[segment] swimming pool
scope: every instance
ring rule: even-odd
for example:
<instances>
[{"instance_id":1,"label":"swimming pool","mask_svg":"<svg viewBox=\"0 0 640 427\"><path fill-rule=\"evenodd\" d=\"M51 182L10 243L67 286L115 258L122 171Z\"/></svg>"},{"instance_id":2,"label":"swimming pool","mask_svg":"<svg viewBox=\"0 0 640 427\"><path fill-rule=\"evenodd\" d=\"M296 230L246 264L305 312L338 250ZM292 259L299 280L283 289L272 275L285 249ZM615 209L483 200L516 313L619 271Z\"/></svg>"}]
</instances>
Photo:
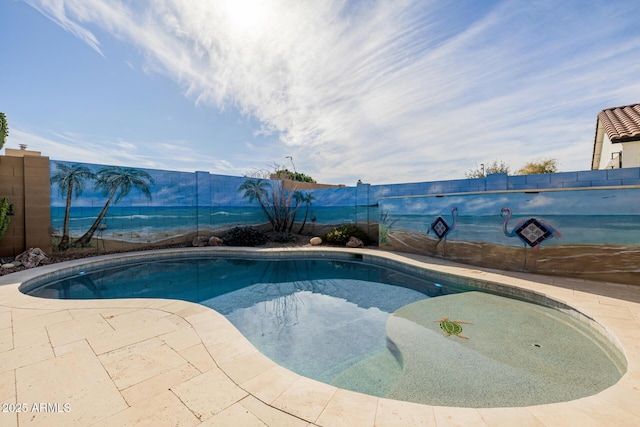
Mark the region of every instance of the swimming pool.
<instances>
[{"instance_id":1,"label":"swimming pool","mask_svg":"<svg viewBox=\"0 0 640 427\"><path fill-rule=\"evenodd\" d=\"M175 256L77 269L71 274L25 283L21 289L30 295L53 298L109 298L140 297L180 299L200 303L220 311L261 351L278 363L301 374L341 387L371 394L422 403L453 406L519 406L568 400L595 393L615 383L624 368L616 352L588 328L558 310L479 292L465 284L445 281L424 271L379 265L352 255L332 258L318 254L311 259L304 254L285 258L190 257L185 260ZM451 318L473 322L463 330L468 340L444 335L436 321L447 315Z\"/></svg>"}]
</instances>

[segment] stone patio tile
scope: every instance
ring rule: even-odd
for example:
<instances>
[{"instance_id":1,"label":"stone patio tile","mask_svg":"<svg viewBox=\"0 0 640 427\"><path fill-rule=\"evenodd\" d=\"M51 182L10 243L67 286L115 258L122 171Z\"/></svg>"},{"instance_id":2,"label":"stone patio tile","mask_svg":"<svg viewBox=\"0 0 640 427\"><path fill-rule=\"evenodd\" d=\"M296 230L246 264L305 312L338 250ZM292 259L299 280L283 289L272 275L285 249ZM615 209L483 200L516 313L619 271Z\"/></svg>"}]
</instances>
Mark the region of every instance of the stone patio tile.
<instances>
[{"instance_id":1,"label":"stone patio tile","mask_svg":"<svg viewBox=\"0 0 640 427\"><path fill-rule=\"evenodd\" d=\"M300 375L294 373L279 365L260 374L241 384L241 387L249 392L260 400L270 404L277 398L295 382L300 378Z\"/></svg>"},{"instance_id":2,"label":"stone patio tile","mask_svg":"<svg viewBox=\"0 0 640 427\"><path fill-rule=\"evenodd\" d=\"M206 372L212 369L217 369L217 366L215 362L212 357L202 343L196 345L186 349L180 350L179 353L188 361L202 373Z\"/></svg>"},{"instance_id":3,"label":"stone patio tile","mask_svg":"<svg viewBox=\"0 0 640 427\"><path fill-rule=\"evenodd\" d=\"M8 311L0 312L0 329L3 329L12 327L12 318L10 309L6 308L3 308Z\"/></svg>"},{"instance_id":4,"label":"stone patio tile","mask_svg":"<svg viewBox=\"0 0 640 427\"><path fill-rule=\"evenodd\" d=\"M12 320L14 321L19 320L23 321L26 319L36 316L41 316L47 314L54 314L62 311L66 311L66 309L28 309L21 306L18 308L12 308L11 311ZM4 299L3 304L7 303ZM25 296L20 296L23 298Z\"/></svg>"},{"instance_id":5,"label":"stone patio tile","mask_svg":"<svg viewBox=\"0 0 640 427\"><path fill-rule=\"evenodd\" d=\"M587 311L589 315L595 318L601 319L605 316L610 319L615 319L616 322L621 320L630 321L635 321L634 317L630 310L626 307L619 307L614 310L613 309L600 306L594 307L584 310Z\"/></svg>"},{"instance_id":6,"label":"stone patio tile","mask_svg":"<svg viewBox=\"0 0 640 427\"><path fill-rule=\"evenodd\" d=\"M585 427L601 427L602 425L581 411L576 408L570 408L570 404L566 403L560 404L540 405L526 408L530 413L538 419L543 422L545 426L570 427L576 426Z\"/></svg>"},{"instance_id":7,"label":"stone patio tile","mask_svg":"<svg viewBox=\"0 0 640 427\"><path fill-rule=\"evenodd\" d=\"M189 326L159 336L160 339L176 351L180 351L202 343L200 337L193 328Z\"/></svg>"},{"instance_id":8,"label":"stone patio tile","mask_svg":"<svg viewBox=\"0 0 640 427\"><path fill-rule=\"evenodd\" d=\"M585 414L593 421L595 421L597 425L620 426L634 425L637 421L637 416L630 412L618 406L609 405L608 402L603 402L597 399L585 398L587 399L581 399L567 403L567 404Z\"/></svg>"},{"instance_id":9,"label":"stone patio tile","mask_svg":"<svg viewBox=\"0 0 640 427\"><path fill-rule=\"evenodd\" d=\"M183 307L173 313L183 318L190 323L193 324L205 322L209 322L215 318L215 314L209 309L203 306L196 305L192 305L187 307Z\"/></svg>"},{"instance_id":10,"label":"stone patio tile","mask_svg":"<svg viewBox=\"0 0 640 427\"><path fill-rule=\"evenodd\" d=\"M24 331L30 329L51 325L55 323L64 322L73 320L68 310L60 310L56 311L43 313L39 313L26 317L14 316L13 321L13 328L15 333ZM38 309L33 311L39 311Z\"/></svg>"},{"instance_id":11,"label":"stone patio tile","mask_svg":"<svg viewBox=\"0 0 640 427\"><path fill-rule=\"evenodd\" d=\"M74 319L70 321L61 322L47 326L48 334L52 344L55 347L94 337L98 340L105 336L111 336L114 332L113 328L108 323L98 312L92 314L86 313L79 319Z\"/></svg>"},{"instance_id":12,"label":"stone patio tile","mask_svg":"<svg viewBox=\"0 0 640 427\"><path fill-rule=\"evenodd\" d=\"M0 373L0 403L4 403L9 402L16 403L15 382L15 370L11 370Z\"/></svg>"},{"instance_id":13,"label":"stone patio tile","mask_svg":"<svg viewBox=\"0 0 640 427\"><path fill-rule=\"evenodd\" d=\"M10 351L14 348L13 339L13 331L11 327L0 329L0 356L4 352Z\"/></svg>"},{"instance_id":14,"label":"stone patio tile","mask_svg":"<svg viewBox=\"0 0 640 427\"><path fill-rule=\"evenodd\" d=\"M252 378L257 376L277 366L279 366L266 356L259 352L254 352L245 356L237 358L225 363L221 363L220 367L232 380L238 384L244 383Z\"/></svg>"},{"instance_id":15,"label":"stone patio tile","mask_svg":"<svg viewBox=\"0 0 640 427\"><path fill-rule=\"evenodd\" d=\"M269 427L270 425L266 424L244 406L239 403L236 403L225 409L221 412L203 422L199 427ZM272 424L273 426L281 426L277 424Z\"/></svg>"},{"instance_id":16,"label":"stone patio tile","mask_svg":"<svg viewBox=\"0 0 640 427\"><path fill-rule=\"evenodd\" d=\"M373 427L374 425L376 411L379 398L347 390L338 389L315 422L321 425L333 426L338 427L342 426L347 427Z\"/></svg>"},{"instance_id":17,"label":"stone patio tile","mask_svg":"<svg viewBox=\"0 0 640 427\"><path fill-rule=\"evenodd\" d=\"M104 419L91 427L143 427L176 426L185 427L196 426L201 423L198 419L171 391L164 391L138 404L125 409L108 418Z\"/></svg>"},{"instance_id":18,"label":"stone patio tile","mask_svg":"<svg viewBox=\"0 0 640 427\"><path fill-rule=\"evenodd\" d=\"M202 421L206 420L247 396L247 393L230 380L223 372L218 369L214 369L199 375L172 388L171 389L190 410Z\"/></svg>"},{"instance_id":19,"label":"stone patio tile","mask_svg":"<svg viewBox=\"0 0 640 427\"><path fill-rule=\"evenodd\" d=\"M171 314L164 311L152 309L142 309L120 314L112 314L104 317L115 331L142 328L154 324L160 319L165 318Z\"/></svg>"},{"instance_id":20,"label":"stone patio tile","mask_svg":"<svg viewBox=\"0 0 640 427\"><path fill-rule=\"evenodd\" d=\"M603 391L597 395L597 398L605 402L612 408L619 408L632 413L640 420L640 405L637 404L640 402L640 386L638 380L628 379L630 380L625 381L626 376L622 378L624 379L615 386Z\"/></svg>"},{"instance_id":21,"label":"stone patio tile","mask_svg":"<svg viewBox=\"0 0 640 427\"><path fill-rule=\"evenodd\" d=\"M274 408L250 395L238 402L266 424L269 426L280 427L305 427L308 423L308 422L289 414Z\"/></svg>"},{"instance_id":22,"label":"stone patio tile","mask_svg":"<svg viewBox=\"0 0 640 427\"><path fill-rule=\"evenodd\" d=\"M121 393L129 405L133 406L141 403L150 398L201 374L201 372L189 363L181 365L122 390Z\"/></svg>"},{"instance_id":23,"label":"stone patio tile","mask_svg":"<svg viewBox=\"0 0 640 427\"><path fill-rule=\"evenodd\" d=\"M16 370L17 390L17 399L21 402L59 404L59 409L63 410L65 404L69 405L69 412L32 412L19 415L20 424L27 424L35 426L87 426L127 407L124 400L89 346L85 344L84 348L22 368Z\"/></svg>"},{"instance_id":24,"label":"stone patio tile","mask_svg":"<svg viewBox=\"0 0 640 427\"><path fill-rule=\"evenodd\" d=\"M0 372L2 372L34 364L54 357L53 349L49 343L18 348L0 353Z\"/></svg>"},{"instance_id":25,"label":"stone patio tile","mask_svg":"<svg viewBox=\"0 0 640 427\"><path fill-rule=\"evenodd\" d=\"M415 403L388 399L383 398L379 398L375 422L375 427L436 427L435 419L432 407Z\"/></svg>"},{"instance_id":26,"label":"stone patio tile","mask_svg":"<svg viewBox=\"0 0 640 427\"><path fill-rule=\"evenodd\" d=\"M41 326L36 328L30 329L26 331L15 331L13 335L14 348L18 348L37 345L44 344L50 344L49 336L45 327Z\"/></svg>"},{"instance_id":27,"label":"stone patio tile","mask_svg":"<svg viewBox=\"0 0 640 427\"><path fill-rule=\"evenodd\" d=\"M272 403L274 407L301 418L315 422L338 389L335 387L303 377L300 377Z\"/></svg>"},{"instance_id":28,"label":"stone patio tile","mask_svg":"<svg viewBox=\"0 0 640 427\"><path fill-rule=\"evenodd\" d=\"M477 410L480 414L483 420L491 427L510 427L514 426L521 427L545 427L546 425L529 412L520 408L478 408Z\"/></svg>"},{"instance_id":29,"label":"stone patio tile","mask_svg":"<svg viewBox=\"0 0 640 427\"><path fill-rule=\"evenodd\" d=\"M98 358L118 388L121 390L148 379L181 365L185 364L185 360L177 353L158 339L151 339L99 355Z\"/></svg>"},{"instance_id":30,"label":"stone patio tile","mask_svg":"<svg viewBox=\"0 0 640 427\"><path fill-rule=\"evenodd\" d=\"M74 320L83 320L87 318L91 318L96 315L100 315L105 319L108 317L130 313L139 309L130 307L126 308L112 307L105 307L103 308L78 308L69 310L71 315Z\"/></svg>"},{"instance_id":31,"label":"stone patio tile","mask_svg":"<svg viewBox=\"0 0 640 427\"><path fill-rule=\"evenodd\" d=\"M64 354L75 351L82 350L86 348L91 348L86 340L80 340L71 343L62 345L54 348L54 352L56 357L58 357Z\"/></svg>"},{"instance_id":32,"label":"stone patio tile","mask_svg":"<svg viewBox=\"0 0 640 427\"><path fill-rule=\"evenodd\" d=\"M225 317L211 317L207 320L202 322L192 323L194 329L200 337L203 343L207 347L222 344L236 339L243 339L244 337Z\"/></svg>"},{"instance_id":33,"label":"stone patio tile","mask_svg":"<svg viewBox=\"0 0 640 427\"><path fill-rule=\"evenodd\" d=\"M206 347L211 355L219 365L232 361L239 358L243 358L256 353L257 349L248 341L242 337L242 339L234 339L224 343Z\"/></svg>"},{"instance_id":34,"label":"stone patio tile","mask_svg":"<svg viewBox=\"0 0 640 427\"><path fill-rule=\"evenodd\" d=\"M98 355L115 350L146 340L160 336L172 331L179 329L176 325L165 318L162 318L144 327L123 329L106 333L101 333L87 337L88 340L94 350Z\"/></svg>"},{"instance_id":35,"label":"stone patio tile","mask_svg":"<svg viewBox=\"0 0 640 427\"><path fill-rule=\"evenodd\" d=\"M18 413L12 413L8 412L10 413L0 413L0 424L4 427L18 427Z\"/></svg>"},{"instance_id":36,"label":"stone patio tile","mask_svg":"<svg viewBox=\"0 0 640 427\"><path fill-rule=\"evenodd\" d=\"M482 418L480 414L476 409L468 408L461 408L433 406L433 409L437 427L488 427L488 425Z\"/></svg>"}]
</instances>

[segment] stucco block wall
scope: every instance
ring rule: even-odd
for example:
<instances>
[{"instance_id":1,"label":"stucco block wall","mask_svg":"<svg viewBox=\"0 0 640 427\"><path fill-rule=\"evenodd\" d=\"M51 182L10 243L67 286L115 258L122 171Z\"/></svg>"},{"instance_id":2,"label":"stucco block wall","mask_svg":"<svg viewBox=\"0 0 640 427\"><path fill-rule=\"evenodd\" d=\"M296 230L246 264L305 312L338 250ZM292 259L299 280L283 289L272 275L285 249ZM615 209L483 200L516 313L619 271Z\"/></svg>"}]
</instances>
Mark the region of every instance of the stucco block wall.
<instances>
[{"instance_id":1,"label":"stucco block wall","mask_svg":"<svg viewBox=\"0 0 640 427\"><path fill-rule=\"evenodd\" d=\"M37 247L48 253L51 253L50 222L50 178L49 157L31 156L20 157L0 156L0 197L7 197L14 206L15 215L11 219L7 232L0 242L0 257L9 257L17 255L29 248Z\"/></svg>"}]
</instances>

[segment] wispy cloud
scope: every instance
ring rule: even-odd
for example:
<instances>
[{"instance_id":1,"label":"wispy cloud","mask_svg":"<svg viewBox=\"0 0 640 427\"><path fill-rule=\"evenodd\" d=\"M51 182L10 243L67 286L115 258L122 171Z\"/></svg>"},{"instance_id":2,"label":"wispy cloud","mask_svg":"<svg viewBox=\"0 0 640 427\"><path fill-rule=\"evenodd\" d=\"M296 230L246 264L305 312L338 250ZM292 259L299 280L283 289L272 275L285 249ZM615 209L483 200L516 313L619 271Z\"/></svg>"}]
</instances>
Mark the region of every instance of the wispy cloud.
<instances>
[{"instance_id":1,"label":"wispy cloud","mask_svg":"<svg viewBox=\"0 0 640 427\"><path fill-rule=\"evenodd\" d=\"M438 2L377 0L372 2L259 0L165 0L130 2L111 0L25 1L100 53L100 44L92 28L99 28L138 48L146 59L144 69L165 75L177 82L195 102L209 104L221 109L234 108L259 121L261 134L277 135L300 167L329 181L362 179L376 183L461 178L466 170L485 160L502 159L517 167L539 156L558 157L564 170L588 169L596 115L600 109L640 101L640 31L635 23L640 10L634 1L618 2L614 8L607 2L512 2L443 4ZM231 163L219 162L216 166L231 172ZM182 156L186 163L193 153L185 152Z\"/></svg>"}]
</instances>

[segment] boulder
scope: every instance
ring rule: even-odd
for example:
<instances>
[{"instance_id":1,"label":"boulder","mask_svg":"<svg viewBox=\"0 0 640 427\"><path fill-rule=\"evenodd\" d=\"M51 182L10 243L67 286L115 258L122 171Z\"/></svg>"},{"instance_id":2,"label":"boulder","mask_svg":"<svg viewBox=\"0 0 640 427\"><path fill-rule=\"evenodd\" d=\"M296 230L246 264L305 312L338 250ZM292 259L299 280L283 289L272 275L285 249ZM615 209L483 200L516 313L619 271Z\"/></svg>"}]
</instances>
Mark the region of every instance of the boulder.
<instances>
[{"instance_id":1,"label":"boulder","mask_svg":"<svg viewBox=\"0 0 640 427\"><path fill-rule=\"evenodd\" d=\"M359 248L364 246L363 242L359 239L353 236L351 236L347 242L346 245L346 247L353 248Z\"/></svg>"},{"instance_id":2,"label":"boulder","mask_svg":"<svg viewBox=\"0 0 640 427\"><path fill-rule=\"evenodd\" d=\"M223 244L223 240L220 238L215 236L211 236L213 237L210 237L207 244L209 245L207 246L222 246Z\"/></svg>"},{"instance_id":3,"label":"boulder","mask_svg":"<svg viewBox=\"0 0 640 427\"><path fill-rule=\"evenodd\" d=\"M309 243L313 246L321 245L322 243L322 239L319 237L314 237L310 239Z\"/></svg>"},{"instance_id":4,"label":"boulder","mask_svg":"<svg viewBox=\"0 0 640 427\"><path fill-rule=\"evenodd\" d=\"M0 267L4 269L8 269L16 267L15 266L15 264L11 263L4 263L6 264L2 264Z\"/></svg>"},{"instance_id":5,"label":"boulder","mask_svg":"<svg viewBox=\"0 0 640 427\"><path fill-rule=\"evenodd\" d=\"M210 239L204 236L197 236L193 239L192 244L192 246L197 247L203 247L207 245Z\"/></svg>"},{"instance_id":6,"label":"boulder","mask_svg":"<svg viewBox=\"0 0 640 427\"><path fill-rule=\"evenodd\" d=\"M31 248L15 257L15 260L18 261L27 268L35 267L39 265L41 261L49 257L39 248Z\"/></svg>"}]
</instances>

